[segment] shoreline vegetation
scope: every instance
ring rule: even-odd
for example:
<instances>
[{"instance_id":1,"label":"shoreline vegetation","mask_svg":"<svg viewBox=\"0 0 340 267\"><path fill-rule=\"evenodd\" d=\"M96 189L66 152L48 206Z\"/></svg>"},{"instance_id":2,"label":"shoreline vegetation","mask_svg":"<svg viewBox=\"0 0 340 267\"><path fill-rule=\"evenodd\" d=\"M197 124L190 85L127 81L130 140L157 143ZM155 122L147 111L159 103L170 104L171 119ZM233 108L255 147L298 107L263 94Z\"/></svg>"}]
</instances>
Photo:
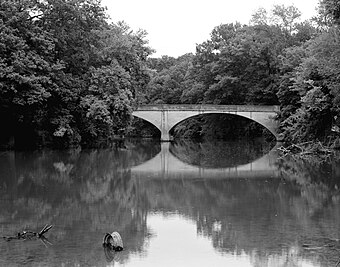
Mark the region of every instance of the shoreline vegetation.
<instances>
[{"instance_id":1,"label":"shoreline vegetation","mask_svg":"<svg viewBox=\"0 0 340 267\"><path fill-rule=\"evenodd\" d=\"M281 156L281 157L285 157L289 155L294 155L298 156L302 158L305 158L317 156L321 158L326 159L330 157L339 151L340 148L338 147L324 145L322 142L318 141L308 141L310 142L305 142L296 144L292 144L278 147L278 151L280 152Z\"/></svg>"},{"instance_id":2,"label":"shoreline vegetation","mask_svg":"<svg viewBox=\"0 0 340 267\"><path fill-rule=\"evenodd\" d=\"M119 137L142 133L146 136L157 136L154 130L146 130L141 122L133 122L132 111L142 104L199 104L232 105L279 105L280 109L277 118L285 146L280 149L283 154L294 153L306 156L313 154L327 155L340 147L340 47L340 3L335 0L320 0L316 17L301 21L301 12L294 6L274 5L271 10L259 9L251 16L249 24L232 23L222 24L212 29L210 38L196 46L196 52L183 55L177 58L166 56L158 58L151 57L155 50L149 46L146 30L133 31L125 22L111 23L106 9L99 0L27 0L21 1L5 0L0 2L0 125L0 149L32 149L46 147L64 148L77 147L96 147L112 143ZM190 139L236 139L240 136L268 138L268 134L259 125L229 116L206 115L185 121L172 130L172 136Z\"/></svg>"}]
</instances>

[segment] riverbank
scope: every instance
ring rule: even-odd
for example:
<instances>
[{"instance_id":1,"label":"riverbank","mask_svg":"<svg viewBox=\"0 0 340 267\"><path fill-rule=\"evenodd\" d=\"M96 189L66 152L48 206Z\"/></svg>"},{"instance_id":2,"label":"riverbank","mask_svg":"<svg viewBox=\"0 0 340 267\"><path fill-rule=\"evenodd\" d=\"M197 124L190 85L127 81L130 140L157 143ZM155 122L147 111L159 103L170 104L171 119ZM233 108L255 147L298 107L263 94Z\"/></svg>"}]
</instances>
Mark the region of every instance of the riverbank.
<instances>
[{"instance_id":1,"label":"riverbank","mask_svg":"<svg viewBox=\"0 0 340 267\"><path fill-rule=\"evenodd\" d=\"M297 155L301 157L317 156L322 157L327 157L332 155L336 153L340 150L340 146L338 140L334 142L309 141L295 144L284 145L279 147L278 149L282 156L292 155Z\"/></svg>"}]
</instances>

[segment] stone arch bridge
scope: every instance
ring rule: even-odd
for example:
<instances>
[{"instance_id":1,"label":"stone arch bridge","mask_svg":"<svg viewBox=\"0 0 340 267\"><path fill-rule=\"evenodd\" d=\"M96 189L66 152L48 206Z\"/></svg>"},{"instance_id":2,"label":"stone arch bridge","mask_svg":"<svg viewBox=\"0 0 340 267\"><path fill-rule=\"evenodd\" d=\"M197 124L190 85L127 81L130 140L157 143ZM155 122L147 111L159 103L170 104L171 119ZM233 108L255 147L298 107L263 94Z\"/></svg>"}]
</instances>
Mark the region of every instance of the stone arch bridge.
<instances>
[{"instance_id":1,"label":"stone arch bridge","mask_svg":"<svg viewBox=\"0 0 340 267\"><path fill-rule=\"evenodd\" d=\"M138 107L138 109L133 112L132 115L148 121L159 129L161 133L161 141L170 141L170 130L179 123L191 117L203 114L231 114L247 118L256 122L262 125L266 128L279 140L279 137L277 133L277 123L274 118L279 110L279 106L268 106L246 105L143 105Z\"/></svg>"}]
</instances>

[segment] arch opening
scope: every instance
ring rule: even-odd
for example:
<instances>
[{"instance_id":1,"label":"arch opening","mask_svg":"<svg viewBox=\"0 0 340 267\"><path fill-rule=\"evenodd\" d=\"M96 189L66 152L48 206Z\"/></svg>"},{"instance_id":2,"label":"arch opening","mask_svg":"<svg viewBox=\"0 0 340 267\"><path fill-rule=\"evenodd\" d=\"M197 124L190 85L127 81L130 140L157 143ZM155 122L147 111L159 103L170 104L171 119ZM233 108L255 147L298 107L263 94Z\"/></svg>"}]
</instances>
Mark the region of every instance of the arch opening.
<instances>
[{"instance_id":1,"label":"arch opening","mask_svg":"<svg viewBox=\"0 0 340 267\"><path fill-rule=\"evenodd\" d=\"M169 132L173 139L185 139L208 140L216 139L223 140L237 140L245 138L251 139L258 138L263 138L267 141L276 141L276 137L273 132L261 123L238 114L220 113L207 113L193 116L185 119L179 122L172 127Z\"/></svg>"},{"instance_id":2,"label":"arch opening","mask_svg":"<svg viewBox=\"0 0 340 267\"><path fill-rule=\"evenodd\" d=\"M145 138L160 139L161 137L161 132L155 125L148 121L144 119L137 116L133 116L132 122L129 130L127 135L128 137L137 138Z\"/></svg>"}]
</instances>

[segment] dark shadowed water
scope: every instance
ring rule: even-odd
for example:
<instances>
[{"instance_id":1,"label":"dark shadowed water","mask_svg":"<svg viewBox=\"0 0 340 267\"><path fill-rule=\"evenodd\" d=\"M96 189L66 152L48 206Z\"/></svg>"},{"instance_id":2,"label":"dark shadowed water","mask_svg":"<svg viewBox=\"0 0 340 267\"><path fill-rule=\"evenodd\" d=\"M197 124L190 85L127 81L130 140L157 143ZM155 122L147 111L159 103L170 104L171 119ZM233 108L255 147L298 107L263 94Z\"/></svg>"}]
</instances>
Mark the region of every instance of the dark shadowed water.
<instances>
[{"instance_id":1,"label":"dark shadowed water","mask_svg":"<svg viewBox=\"0 0 340 267\"><path fill-rule=\"evenodd\" d=\"M260 142L173 143L139 142L126 142L127 149L72 150L66 151L0 152L0 236L9 236L26 229L38 231L46 224L52 224L53 228L45 235L48 240L10 240L0 239L0 266L148 266L175 267L183 266L288 267L292 266L311 267L336 266L340 258L340 162L335 159L322 162L313 158L306 160L291 157L279 158L275 148ZM121 253L102 248L104 233L118 231L122 236L125 248Z\"/></svg>"}]
</instances>

